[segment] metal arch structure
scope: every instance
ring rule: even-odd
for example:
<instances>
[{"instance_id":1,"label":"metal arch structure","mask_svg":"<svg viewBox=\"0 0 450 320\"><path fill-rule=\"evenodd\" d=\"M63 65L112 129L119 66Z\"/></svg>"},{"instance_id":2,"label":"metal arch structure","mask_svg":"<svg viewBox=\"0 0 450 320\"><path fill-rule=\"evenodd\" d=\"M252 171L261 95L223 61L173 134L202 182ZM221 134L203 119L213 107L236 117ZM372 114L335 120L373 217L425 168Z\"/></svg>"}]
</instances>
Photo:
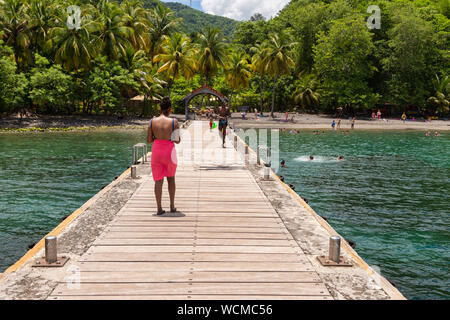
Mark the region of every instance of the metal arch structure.
<instances>
[{"instance_id":1,"label":"metal arch structure","mask_svg":"<svg viewBox=\"0 0 450 320\"><path fill-rule=\"evenodd\" d=\"M186 120L190 119L189 118L188 107L189 103L194 97L198 95L207 94L212 95L218 98L222 103L222 104L229 105L229 99L225 96L219 92L210 87L205 84L203 86L195 90L189 94L182 98L182 99L185 103L185 112Z\"/></svg>"}]
</instances>

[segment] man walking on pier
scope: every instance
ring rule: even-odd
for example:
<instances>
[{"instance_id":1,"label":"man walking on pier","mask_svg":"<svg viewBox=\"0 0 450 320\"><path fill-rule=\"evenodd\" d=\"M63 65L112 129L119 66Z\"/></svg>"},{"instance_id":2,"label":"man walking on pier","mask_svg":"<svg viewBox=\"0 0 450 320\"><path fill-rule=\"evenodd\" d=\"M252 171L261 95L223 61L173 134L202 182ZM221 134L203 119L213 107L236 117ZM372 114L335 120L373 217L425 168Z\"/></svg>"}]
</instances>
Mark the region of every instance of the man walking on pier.
<instances>
[{"instance_id":1,"label":"man walking on pier","mask_svg":"<svg viewBox=\"0 0 450 320\"><path fill-rule=\"evenodd\" d=\"M229 108L224 105L220 106L218 110L219 127L218 125L219 132L222 136L222 147L225 148L225 142L227 127L228 124L227 119L231 114Z\"/></svg>"}]
</instances>

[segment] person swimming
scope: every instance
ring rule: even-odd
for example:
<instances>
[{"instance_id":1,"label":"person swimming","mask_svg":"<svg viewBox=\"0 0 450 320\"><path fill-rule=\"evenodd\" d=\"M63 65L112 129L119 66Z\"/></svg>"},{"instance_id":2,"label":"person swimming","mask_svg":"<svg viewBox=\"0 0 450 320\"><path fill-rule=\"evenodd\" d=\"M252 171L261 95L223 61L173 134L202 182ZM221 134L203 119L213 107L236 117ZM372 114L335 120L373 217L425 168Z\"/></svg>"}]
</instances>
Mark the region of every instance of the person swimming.
<instances>
[{"instance_id":1,"label":"person swimming","mask_svg":"<svg viewBox=\"0 0 450 320\"><path fill-rule=\"evenodd\" d=\"M309 157L309 161L312 161L314 158L311 154Z\"/></svg>"},{"instance_id":2,"label":"person swimming","mask_svg":"<svg viewBox=\"0 0 450 320\"><path fill-rule=\"evenodd\" d=\"M344 160L343 159L343 157L342 156L338 156L337 160L340 161Z\"/></svg>"},{"instance_id":3,"label":"person swimming","mask_svg":"<svg viewBox=\"0 0 450 320\"><path fill-rule=\"evenodd\" d=\"M280 163L281 167L285 167L285 161L283 158Z\"/></svg>"},{"instance_id":4,"label":"person swimming","mask_svg":"<svg viewBox=\"0 0 450 320\"><path fill-rule=\"evenodd\" d=\"M162 197L162 188L165 176L167 178L169 190L170 208L170 212L177 212L174 204L175 196L175 175L177 167L177 158L174 143L180 143L179 128L178 120L173 118L169 118L172 108L170 98L164 97L161 102L160 107L161 113L158 117L151 119L148 129L147 142L152 143L151 164L152 177L155 182L154 192L157 204L157 216L166 212L162 209L161 201Z\"/></svg>"}]
</instances>

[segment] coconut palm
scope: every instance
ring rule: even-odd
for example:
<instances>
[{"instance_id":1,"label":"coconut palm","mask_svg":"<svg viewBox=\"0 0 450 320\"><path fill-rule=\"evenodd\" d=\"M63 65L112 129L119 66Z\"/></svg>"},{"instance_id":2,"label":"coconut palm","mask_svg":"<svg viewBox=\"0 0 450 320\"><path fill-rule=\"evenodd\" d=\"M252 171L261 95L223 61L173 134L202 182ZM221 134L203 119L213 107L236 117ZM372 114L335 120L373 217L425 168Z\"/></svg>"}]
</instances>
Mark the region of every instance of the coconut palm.
<instances>
[{"instance_id":1,"label":"coconut palm","mask_svg":"<svg viewBox=\"0 0 450 320\"><path fill-rule=\"evenodd\" d=\"M26 13L27 6L26 8L21 0L4 0L0 2L0 28L3 32L3 36L6 45L10 46L13 50L18 72L23 69L24 60L27 56L28 52L27 48L29 47L30 43L29 22Z\"/></svg>"},{"instance_id":2,"label":"coconut palm","mask_svg":"<svg viewBox=\"0 0 450 320\"><path fill-rule=\"evenodd\" d=\"M95 21L82 14L79 28L67 28L66 22L69 14L65 11L62 11L60 16L58 19L59 25L50 29L48 37L49 39L46 43L46 48L53 50L55 62L63 66L63 68L69 71L81 69L88 69L93 58L99 53L101 45L99 38L94 34L101 30L102 25Z\"/></svg>"},{"instance_id":3,"label":"coconut palm","mask_svg":"<svg viewBox=\"0 0 450 320\"><path fill-rule=\"evenodd\" d=\"M253 53L252 60L252 67L253 71L259 75L259 81L260 101L260 109L262 113L263 107L263 78L265 74L265 59L267 52L267 44L268 43L264 42L263 43L259 43L254 46L249 50Z\"/></svg>"},{"instance_id":4,"label":"coconut palm","mask_svg":"<svg viewBox=\"0 0 450 320\"><path fill-rule=\"evenodd\" d=\"M147 31L148 25L145 16L147 11L141 6L139 1L135 0L126 0L121 3L122 10L125 15L125 26L129 27L133 31L129 39L133 47L137 50L142 49L146 49L150 43L150 39L149 35Z\"/></svg>"},{"instance_id":5,"label":"coconut palm","mask_svg":"<svg viewBox=\"0 0 450 320\"><path fill-rule=\"evenodd\" d=\"M101 10L99 19L102 27L99 37L102 41L103 45L103 53L111 60L116 60L125 54L126 47L131 45L130 38L132 38L133 33L133 29L125 25L125 22L130 20L129 15L124 15L119 6L114 3L105 2L107 3L102 6L102 12Z\"/></svg>"},{"instance_id":6,"label":"coconut palm","mask_svg":"<svg viewBox=\"0 0 450 320\"><path fill-rule=\"evenodd\" d=\"M213 29L208 27L200 33L198 35L198 46L199 52L198 65L198 69L204 78L206 83L217 73L219 67L225 67L227 63L228 59L227 52L227 45L225 41L225 37L221 34L220 30L216 28Z\"/></svg>"},{"instance_id":7,"label":"coconut palm","mask_svg":"<svg viewBox=\"0 0 450 320\"><path fill-rule=\"evenodd\" d=\"M31 0L27 12L29 20L29 25L32 49L32 51L37 52L42 52L48 39L49 32L52 27L54 27L57 22L57 16L56 11L58 7L53 0Z\"/></svg>"},{"instance_id":8,"label":"coconut palm","mask_svg":"<svg viewBox=\"0 0 450 320\"><path fill-rule=\"evenodd\" d=\"M166 35L161 47L162 53L156 55L153 61L162 63L161 67L157 70L159 74L165 72L165 80L168 80L169 93L170 95L170 88L174 80L182 76L188 80L195 75L196 68L195 57L196 51L189 38L179 33L175 33L168 37Z\"/></svg>"},{"instance_id":9,"label":"coconut palm","mask_svg":"<svg viewBox=\"0 0 450 320\"><path fill-rule=\"evenodd\" d=\"M435 107L436 107L436 112L448 112L450 104L450 79L447 75L441 80L437 74L434 80L433 78L433 86L435 90L435 95L429 98L428 98L427 102Z\"/></svg>"},{"instance_id":10,"label":"coconut palm","mask_svg":"<svg viewBox=\"0 0 450 320\"><path fill-rule=\"evenodd\" d=\"M267 74L273 77L272 103L271 108L271 116L273 119L273 114L275 101L276 81L281 75L290 73L290 70L296 65L291 57L292 53L291 50L296 43L291 41L287 33L283 32L278 33L273 33L269 35L269 39L267 43L267 50L266 55L264 60L265 64L265 70Z\"/></svg>"},{"instance_id":11,"label":"coconut palm","mask_svg":"<svg viewBox=\"0 0 450 320\"><path fill-rule=\"evenodd\" d=\"M148 11L147 15L148 25L148 31L150 38L150 44L149 53L152 60L159 52L159 47L164 39L164 36L169 36L181 21L181 18L175 18L175 14L168 8L162 6L159 2L158 6Z\"/></svg>"},{"instance_id":12,"label":"coconut palm","mask_svg":"<svg viewBox=\"0 0 450 320\"><path fill-rule=\"evenodd\" d=\"M134 75L135 80L140 84L141 88L145 88L147 84L147 79L146 81L147 74L152 74L153 69L152 64L148 59L144 50L135 50L132 46L126 47L125 54L121 58L120 62L122 66L130 72L130 73Z\"/></svg>"},{"instance_id":13,"label":"coconut palm","mask_svg":"<svg viewBox=\"0 0 450 320\"><path fill-rule=\"evenodd\" d=\"M230 105L231 103L234 90L238 91L242 88L248 87L249 83L249 79L251 76L251 66L249 62L249 57L245 54L241 52L233 52L230 57L230 60L226 69L226 78L232 89L230 97Z\"/></svg>"},{"instance_id":14,"label":"coconut palm","mask_svg":"<svg viewBox=\"0 0 450 320\"><path fill-rule=\"evenodd\" d=\"M310 108L319 107L319 95L314 91L317 85L317 80L313 74L308 74L302 76L296 83L296 90L293 98L294 102L299 104L303 109Z\"/></svg>"}]
</instances>

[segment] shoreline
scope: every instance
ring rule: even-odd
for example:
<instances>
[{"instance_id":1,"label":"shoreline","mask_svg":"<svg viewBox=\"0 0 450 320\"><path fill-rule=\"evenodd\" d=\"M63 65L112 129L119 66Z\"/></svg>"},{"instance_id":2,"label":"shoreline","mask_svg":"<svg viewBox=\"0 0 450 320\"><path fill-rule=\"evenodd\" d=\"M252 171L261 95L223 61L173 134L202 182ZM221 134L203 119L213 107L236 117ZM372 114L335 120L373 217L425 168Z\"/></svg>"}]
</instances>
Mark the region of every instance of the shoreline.
<instances>
[{"instance_id":1,"label":"shoreline","mask_svg":"<svg viewBox=\"0 0 450 320\"><path fill-rule=\"evenodd\" d=\"M0 133L27 133L50 132L71 132L105 130L124 130L143 129L147 127L151 118L127 117L120 119L114 116L92 116L39 116L21 119L17 117L9 117L0 119ZM254 114L248 114L248 120L243 120L240 113L232 113L229 123L234 127L245 129L280 129L321 130L332 131L331 124L334 118L327 115L293 114L289 114L289 119L294 118L294 122L284 122L285 114L275 113L276 118L272 119L267 116L254 120ZM446 120L432 120L431 122L417 121L407 121L404 124L401 120L395 119L373 120L357 119L355 125L355 130L372 130L389 131L393 130L408 131L450 131L450 121ZM341 128L334 131L347 130L351 131L351 119L341 119ZM172 116L184 122L185 115L175 114ZM205 117L202 121L207 121Z\"/></svg>"},{"instance_id":2,"label":"shoreline","mask_svg":"<svg viewBox=\"0 0 450 320\"><path fill-rule=\"evenodd\" d=\"M288 117L289 121L294 116L294 122L288 121L284 121L286 114L275 113L276 118L273 121L268 115L255 121L254 114L248 114L248 120L243 120L240 114L234 113L230 122L236 127L244 129L258 128L263 129L287 129L324 130L333 131L331 124L334 119L337 124L337 119L326 115L294 114L290 113ZM433 120L430 122L425 122L422 120L413 121L411 120L404 123L398 119L393 119L369 120L356 118L354 130L375 130L388 131L392 130L421 131L450 131L450 121L446 120ZM351 119L341 119L341 128L334 131L347 130L351 131Z\"/></svg>"}]
</instances>

